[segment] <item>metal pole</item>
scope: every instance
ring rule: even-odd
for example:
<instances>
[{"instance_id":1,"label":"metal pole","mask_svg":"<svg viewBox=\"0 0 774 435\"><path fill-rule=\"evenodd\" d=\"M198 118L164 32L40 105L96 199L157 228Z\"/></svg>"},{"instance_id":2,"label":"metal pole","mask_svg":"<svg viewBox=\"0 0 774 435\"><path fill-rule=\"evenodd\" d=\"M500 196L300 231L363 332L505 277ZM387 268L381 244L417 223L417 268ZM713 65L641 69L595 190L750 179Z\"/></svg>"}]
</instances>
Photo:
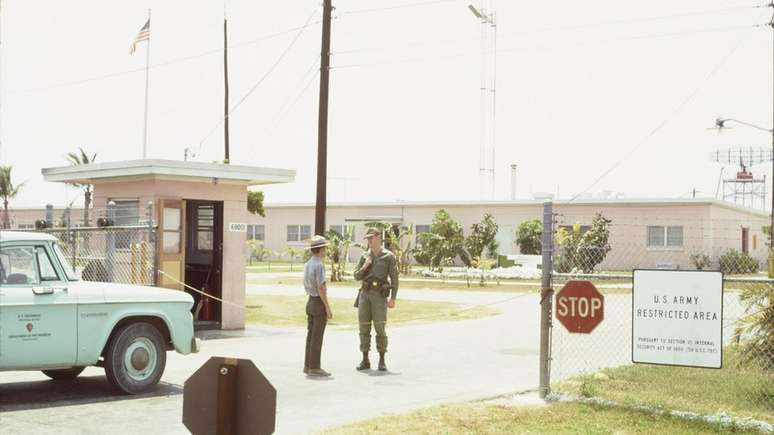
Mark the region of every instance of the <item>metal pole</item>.
<instances>
[{"instance_id":1,"label":"metal pole","mask_svg":"<svg viewBox=\"0 0 774 435\"><path fill-rule=\"evenodd\" d=\"M770 251L774 246L774 89L773 87L772 104L772 127L771 131L772 137L772 181L773 185L772 190L771 209L770 234ZM774 14L769 23L772 29L772 51L774 54ZM774 9L774 0L768 5ZM770 252L770 256L772 255Z\"/></svg>"},{"instance_id":2,"label":"metal pole","mask_svg":"<svg viewBox=\"0 0 774 435\"><path fill-rule=\"evenodd\" d=\"M315 235L324 235L327 201L327 138L328 116L329 72L330 56L332 0L324 0L323 12L320 77L320 84L318 130L317 187L316 196L315 219Z\"/></svg>"},{"instance_id":3,"label":"metal pole","mask_svg":"<svg viewBox=\"0 0 774 435\"><path fill-rule=\"evenodd\" d=\"M110 227L114 221L115 217L115 210L116 206L115 202L111 201L107 203L107 211L108 227L104 229L105 231L106 255L105 260L106 282L114 282L114 265L115 243L115 234Z\"/></svg>"},{"instance_id":4,"label":"metal pole","mask_svg":"<svg viewBox=\"0 0 774 435\"><path fill-rule=\"evenodd\" d=\"M224 101L224 128L225 160L224 162L228 164L230 161L230 152L229 129L229 93L228 70L228 53L227 46L228 48L227 37L227 21L224 16L224 88L225 92Z\"/></svg>"},{"instance_id":5,"label":"metal pole","mask_svg":"<svg viewBox=\"0 0 774 435\"><path fill-rule=\"evenodd\" d=\"M539 376L539 398L545 398L550 392L550 369L551 325L553 289L552 288L551 277L553 268L552 264L553 246L553 213L552 202L546 201L543 208L542 260L541 300L540 333L540 353Z\"/></svg>"},{"instance_id":6,"label":"metal pole","mask_svg":"<svg viewBox=\"0 0 774 435\"><path fill-rule=\"evenodd\" d=\"M145 159L147 158L147 147L148 125L148 107L149 71L150 49L151 38L150 35L150 25L151 11L152 10L148 9L148 21L149 25L148 32L149 30L146 51L145 88L145 96L144 119L143 139L142 158Z\"/></svg>"},{"instance_id":7,"label":"metal pole","mask_svg":"<svg viewBox=\"0 0 774 435\"><path fill-rule=\"evenodd\" d=\"M148 241L150 253L153 257L152 265L153 269L151 272L151 284L155 286L158 284L158 276L156 272L158 269L158 247L156 244L157 238L155 233L154 224L153 205L153 201L148 201L146 208L148 225Z\"/></svg>"}]
</instances>

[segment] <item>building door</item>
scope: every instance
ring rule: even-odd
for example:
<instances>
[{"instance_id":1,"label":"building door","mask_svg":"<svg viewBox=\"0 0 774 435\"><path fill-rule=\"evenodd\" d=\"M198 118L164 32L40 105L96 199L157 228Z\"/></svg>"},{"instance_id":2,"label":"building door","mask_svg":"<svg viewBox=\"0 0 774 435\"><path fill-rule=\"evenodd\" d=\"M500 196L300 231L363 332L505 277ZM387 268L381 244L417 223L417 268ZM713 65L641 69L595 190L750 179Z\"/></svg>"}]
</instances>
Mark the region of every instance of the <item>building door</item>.
<instances>
[{"instance_id":1,"label":"building door","mask_svg":"<svg viewBox=\"0 0 774 435\"><path fill-rule=\"evenodd\" d=\"M206 328L205 323L210 322L214 326L221 321L221 307L218 299L222 298L222 286L223 212L223 201L214 201L186 200L186 215L185 219L186 237L187 242L185 246L185 283L190 286L187 290L193 296L195 303L193 308L197 327ZM201 294L190 290L193 287L214 297L207 300L208 308L204 304Z\"/></svg>"},{"instance_id":2,"label":"building door","mask_svg":"<svg viewBox=\"0 0 774 435\"><path fill-rule=\"evenodd\" d=\"M513 254L514 231L514 227L510 225L502 225L498 227L498 231L496 236L496 240L498 244L498 254L506 256Z\"/></svg>"},{"instance_id":3,"label":"building door","mask_svg":"<svg viewBox=\"0 0 774 435\"><path fill-rule=\"evenodd\" d=\"M159 285L162 287L181 290L185 287L181 284L185 281L185 223L184 218L186 205L184 200L173 200L163 199L159 201L160 216L158 233L160 238L159 251Z\"/></svg>"},{"instance_id":4,"label":"building door","mask_svg":"<svg viewBox=\"0 0 774 435\"><path fill-rule=\"evenodd\" d=\"M747 254L749 254L749 228L744 228L743 226L742 231L742 253Z\"/></svg>"}]
</instances>

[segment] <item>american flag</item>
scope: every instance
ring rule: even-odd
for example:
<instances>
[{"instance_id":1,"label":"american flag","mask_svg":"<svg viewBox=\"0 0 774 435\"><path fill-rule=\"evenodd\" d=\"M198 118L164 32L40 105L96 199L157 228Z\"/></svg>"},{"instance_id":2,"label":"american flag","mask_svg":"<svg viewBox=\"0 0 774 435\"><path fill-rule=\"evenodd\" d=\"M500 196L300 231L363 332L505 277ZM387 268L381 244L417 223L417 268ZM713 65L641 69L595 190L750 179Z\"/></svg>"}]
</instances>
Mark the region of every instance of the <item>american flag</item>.
<instances>
[{"instance_id":1,"label":"american flag","mask_svg":"<svg viewBox=\"0 0 774 435\"><path fill-rule=\"evenodd\" d=\"M143 41L148 41L150 37L150 17L144 25L140 30L132 43L129 54L133 54L136 50L137 44Z\"/></svg>"}]
</instances>

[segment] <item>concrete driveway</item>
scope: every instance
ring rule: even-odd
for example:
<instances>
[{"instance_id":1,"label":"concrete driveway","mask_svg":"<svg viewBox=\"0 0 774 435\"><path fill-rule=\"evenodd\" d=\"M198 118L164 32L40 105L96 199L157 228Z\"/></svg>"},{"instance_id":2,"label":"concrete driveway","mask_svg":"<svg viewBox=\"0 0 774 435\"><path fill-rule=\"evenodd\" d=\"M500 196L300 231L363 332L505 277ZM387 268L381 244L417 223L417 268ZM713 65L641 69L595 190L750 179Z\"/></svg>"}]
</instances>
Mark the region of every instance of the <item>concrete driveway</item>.
<instances>
[{"instance_id":1,"label":"concrete driveway","mask_svg":"<svg viewBox=\"0 0 774 435\"><path fill-rule=\"evenodd\" d=\"M101 369L89 367L75 383L56 383L35 372L0 372L0 425L4 433L67 434L141 433L145 435L187 433L182 423L182 386L184 381L211 356L228 356L252 359L278 390L277 434L299 434L373 417L449 402L465 401L536 388L538 375L539 299L537 295L478 292L402 290L398 299L442 300L466 304L493 304L502 314L482 319L388 327L390 342L388 365L391 371L385 374L374 371L362 373L353 370L360 357L356 332L342 329L327 330L322 365L335 376L326 380L313 380L302 375L305 329L295 328L250 327L246 331L220 334L204 342L201 354L185 356L169 353L166 371L159 388L152 394L140 397L115 396L109 389ZM301 288L251 285L247 291L252 294L304 294ZM354 290L334 288L333 297L352 297Z\"/></svg>"}]
</instances>

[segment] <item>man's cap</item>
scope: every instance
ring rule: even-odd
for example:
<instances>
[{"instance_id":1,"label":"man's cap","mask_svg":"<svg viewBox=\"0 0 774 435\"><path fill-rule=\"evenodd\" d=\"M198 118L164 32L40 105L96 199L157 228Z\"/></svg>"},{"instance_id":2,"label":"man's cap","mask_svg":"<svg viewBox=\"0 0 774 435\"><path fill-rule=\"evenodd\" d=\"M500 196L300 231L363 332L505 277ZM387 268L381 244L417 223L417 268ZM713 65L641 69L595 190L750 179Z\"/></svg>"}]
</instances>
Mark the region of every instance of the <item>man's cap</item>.
<instances>
[{"instance_id":1,"label":"man's cap","mask_svg":"<svg viewBox=\"0 0 774 435\"><path fill-rule=\"evenodd\" d=\"M364 239L369 239L374 236L382 236L382 232L378 229L373 227L367 230Z\"/></svg>"},{"instance_id":2,"label":"man's cap","mask_svg":"<svg viewBox=\"0 0 774 435\"><path fill-rule=\"evenodd\" d=\"M326 246L328 246L329 242L328 241L325 237L318 235L316 235L309 239L309 248L311 249L318 248Z\"/></svg>"}]
</instances>

